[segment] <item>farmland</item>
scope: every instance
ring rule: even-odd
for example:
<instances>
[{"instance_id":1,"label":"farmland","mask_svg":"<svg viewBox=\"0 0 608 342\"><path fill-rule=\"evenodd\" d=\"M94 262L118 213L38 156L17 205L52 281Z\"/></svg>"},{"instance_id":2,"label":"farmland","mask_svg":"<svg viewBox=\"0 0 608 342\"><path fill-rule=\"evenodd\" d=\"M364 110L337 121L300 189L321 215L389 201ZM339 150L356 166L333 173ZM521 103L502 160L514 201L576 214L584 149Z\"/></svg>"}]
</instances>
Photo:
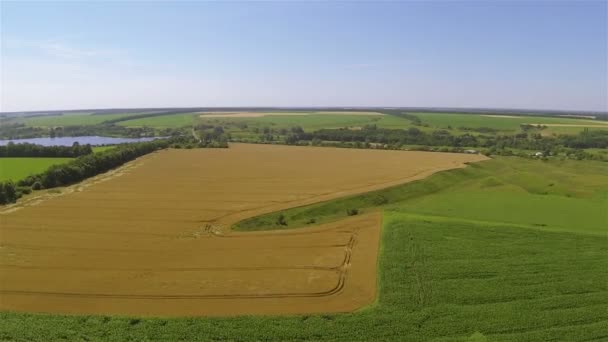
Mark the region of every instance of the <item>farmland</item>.
<instances>
[{"instance_id":1,"label":"farmland","mask_svg":"<svg viewBox=\"0 0 608 342\"><path fill-rule=\"evenodd\" d=\"M391 110L381 111L369 112L326 111L322 112L306 111L280 112L282 111L266 112L262 111L256 112L203 113L191 123L196 127L220 127L235 141L250 142L288 140L291 132L298 130L318 136L321 130L342 130L357 131L375 129L385 129L418 132L431 134L459 136L470 135L478 137L495 137L521 134L532 135L539 134L546 138L554 137L561 134L576 135L584 131L601 131L608 132L608 125L604 121L585 118L574 118L519 115L521 116L444 113L414 113ZM378 142L378 135L372 133L366 140ZM424 139L419 139L418 145L425 145ZM321 138L321 140L333 140Z\"/></svg>"},{"instance_id":2,"label":"farmland","mask_svg":"<svg viewBox=\"0 0 608 342\"><path fill-rule=\"evenodd\" d=\"M381 214L372 210L348 219L299 230L284 229L276 233L235 233L227 228L244 218L381 188L423 178L437 171L463 167L465 162L484 160L482 156L473 155L253 145L235 145L228 149L170 150L150 155L131 164L113 177L92 180L63 191L63 195L33 198L8 207L2 213L2 310L90 314L173 315L232 315L258 313L274 314L352 311L372 302L375 296L375 273Z\"/></svg>"},{"instance_id":3,"label":"farmland","mask_svg":"<svg viewBox=\"0 0 608 342\"><path fill-rule=\"evenodd\" d=\"M324 128L339 128L346 127L359 128L363 126L373 124L383 128L404 128L409 125L409 121L389 115L380 115L377 113L370 113L344 112L337 114L332 114L332 112L324 112L320 113L314 112L304 114L296 112L269 113L273 115L264 115L264 113L253 113L260 115L239 116L239 114L227 115L220 117L210 114L200 115L201 122L208 124L241 127L246 126L252 128L256 128L261 131L265 127L272 127L276 129L286 128L287 129L296 126L300 126L306 131L312 131ZM236 128L233 132L237 134L245 132Z\"/></svg>"},{"instance_id":4,"label":"farmland","mask_svg":"<svg viewBox=\"0 0 608 342\"><path fill-rule=\"evenodd\" d=\"M64 163L73 159L71 158L45 158L34 157L30 158L0 158L0 181L11 180L16 181L26 177L29 175L36 174L46 170L49 166Z\"/></svg>"},{"instance_id":5,"label":"farmland","mask_svg":"<svg viewBox=\"0 0 608 342\"><path fill-rule=\"evenodd\" d=\"M93 146L92 149L94 153L97 153L109 150L115 148L115 146L111 145L107 145L109 146Z\"/></svg>"},{"instance_id":6,"label":"farmland","mask_svg":"<svg viewBox=\"0 0 608 342\"><path fill-rule=\"evenodd\" d=\"M488 128L503 132L510 132L511 133L519 131L522 124L543 125L547 125L546 134L558 133L563 134L574 134L581 131L586 127L590 129L604 129L608 130L608 123L595 120L566 118L560 117L511 116L499 115L480 115L445 113L412 113L420 118L422 122L434 128L442 129L446 129L450 127L454 129L469 128L477 129L482 128Z\"/></svg>"},{"instance_id":7,"label":"farmland","mask_svg":"<svg viewBox=\"0 0 608 342\"><path fill-rule=\"evenodd\" d=\"M141 318L62 316L2 313L2 338L20 340L79 339L162 340L185 339L237 339L292 340L296 339L383 340L395 339L418 340L440 339L445 340L600 340L608 334L607 295L605 228L606 217L594 213L599 205L607 205L608 175L605 163L588 161L543 161L500 157L461 169L441 172L424 179L363 194L343 197L290 209L293 203L249 211L244 215L234 215L223 224L235 223L238 230L279 229L298 233L312 217L320 224L316 230L358 218L345 215L346 208L360 208L363 220L380 210L384 211L378 265L377 300L366 308L347 314L213 318ZM14 214L65 201L71 196L100 200L102 193L133 181L133 176L152 171L149 165L170 154L160 153L121 176L93 186L86 190L22 209ZM188 190L185 196L192 199L192 193L205 194L199 198L218 198L218 191L206 186ZM272 169L280 165L267 154L249 155L250 160L267 160ZM175 222L169 234L187 239L181 223ZM150 223L149 234L168 233L160 224ZM162 201L142 202L142 207L175 202L170 196ZM550 218L563 210L573 217L566 221ZM558 208L550 212L543 207L538 208L539 199ZM48 249L30 242L33 253L44 253ZM283 213L287 226L276 224L277 212ZM125 237L115 244L118 249L134 241ZM257 191L280 188L260 182ZM261 182L254 170L248 169L248 178ZM191 202L180 212L187 222ZM138 220L131 219L128 230L133 234ZM108 218L100 221L109 227L117 222ZM141 256L132 256L128 261L131 266ZM111 208L99 208L98 218ZM91 236L102 237L99 226ZM134 185L124 192L135 196ZM192 178L180 178L180 183L187 184ZM122 215L119 209L113 217L117 219ZM244 202L250 197L236 196ZM260 214L243 222L238 220ZM159 244L165 239L155 235ZM243 207L232 202L232 208ZM195 151L174 151L188 154ZM63 232L61 241L70 232ZM453 206L458 210L444 210Z\"/></svg>"},{"instance_id":8,"label":"farmland","mask_svg":"<svg viewBox=\"0 0 608 342\"><path fill-rule=\"evenodd\" d=\"M163 115L151 117L128 120L122 121L117 124L127 127L142 127L144 126L156 128L168 128L191 127L195 121L195 118L199 115L195 113L181 113L179 114L175 114Z\"/></svg>"},{"instance_id":9,"label":"farmland","mask_svg":"<svg viewBox=\"0 0 608 342\"><path fill-rule=\"evenodd\" d=\"M40 127L74 126L83 125L96 125L108 120L126 117L131 114L118 114L96 115L86 113L88 114L68 114L52 116L40 116L31 118L17 119L29 126Z\"/></svg>"}]
</instances>

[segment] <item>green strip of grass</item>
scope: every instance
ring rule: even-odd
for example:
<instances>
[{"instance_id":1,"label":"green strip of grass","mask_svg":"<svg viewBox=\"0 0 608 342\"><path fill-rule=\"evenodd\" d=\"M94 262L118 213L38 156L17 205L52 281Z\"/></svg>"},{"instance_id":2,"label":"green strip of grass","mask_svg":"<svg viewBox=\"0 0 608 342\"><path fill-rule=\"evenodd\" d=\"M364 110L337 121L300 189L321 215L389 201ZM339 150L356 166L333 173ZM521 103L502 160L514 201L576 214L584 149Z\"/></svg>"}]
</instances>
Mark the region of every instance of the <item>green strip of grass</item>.
<instances>
[{"instance_id":1,"label":"green strip of grass","mask_svg":"<svg viewBox=\"0 0 608 342\"><path fill-rule=\"evenodd\" d=\"M93 146L92 149L94 153L95 153L103 152L114 148L117 146L111 145L109 146Z\"/></svg>"},{"instance_id":2,"label":"green strip of grass","mask_svg":"<svg viewBox=\"0 0 608 342\"><path fill-rule=\"evenodd\" d=\"M528 226L542 229L605 234L608 217L608 163L585 161L543 161L509 157L502 157L491 160L473 164L464 169L441 172L423 180L367 193L251 218L240 222L234 226L234 230L249 231L271 229L286 229L304 226L313 220L318 223L345 218L349 209L358 209L363 212L381 207L391 211L413 213ZM277 224L278 217L283 214L288 226Z\"/></svg>"}]
</instances>

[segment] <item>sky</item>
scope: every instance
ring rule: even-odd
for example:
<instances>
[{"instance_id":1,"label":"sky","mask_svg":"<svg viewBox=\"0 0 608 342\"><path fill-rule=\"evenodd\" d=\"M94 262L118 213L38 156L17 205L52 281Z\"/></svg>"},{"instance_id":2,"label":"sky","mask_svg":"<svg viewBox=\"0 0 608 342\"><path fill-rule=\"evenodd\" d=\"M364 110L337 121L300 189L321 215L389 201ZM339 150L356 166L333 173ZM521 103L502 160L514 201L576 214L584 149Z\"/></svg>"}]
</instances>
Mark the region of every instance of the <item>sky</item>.
<instances>
[{"instance_id":1,"label":"sky","mask_svg":"<svg viewBox=\"0 0 608 342\"><path fill-rule=\"evenodd\" d=\"M18 111L102 108L251 106L369 106L511 108L608 111L608 1L524 1L338 2L1 2L0 6L0 111Z\"/></svg>"}]
</instances>

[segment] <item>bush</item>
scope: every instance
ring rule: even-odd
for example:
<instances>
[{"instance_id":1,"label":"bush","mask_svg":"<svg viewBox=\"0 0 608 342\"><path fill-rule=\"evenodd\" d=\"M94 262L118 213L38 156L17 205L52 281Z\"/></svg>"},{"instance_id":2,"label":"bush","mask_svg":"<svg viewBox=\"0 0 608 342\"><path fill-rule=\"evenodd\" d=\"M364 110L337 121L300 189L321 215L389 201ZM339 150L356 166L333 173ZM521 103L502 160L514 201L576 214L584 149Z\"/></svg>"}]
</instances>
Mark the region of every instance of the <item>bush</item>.
<instances>
[{"instance_id":1,"label":"bush","mask_svg":"<svg viewBox=\"0 0 608 342\"><path fill-rule=\"evenodd\" d=\"M284 214L281 213L277 218L276 224L279 225L283 226L287 226L287 222L285 218Z\"/></svg>"},{"instance_id":2,"label":"bush","mask_svg":"<svg viewBox=\"0 0 608 342\"><path fill-rule=\"evenodd\" d=\"M42 188L42 184L38 181L37 181L32 184L32 190L41 190Z\"/></svg>"},{"instance_id":3,"label":"bush","mask_svg":"<svg viewBox=\"0 0 608 342\"><path fill-rule=\"evenodd\" d=\"M12 181L8 181L6 182L0 182L0 204L4 204L13 203L19 198L19 193L18 195L17 189L15 185Z\"/></svg>"},{"instance_id":4,"label":"bush","mask_svg":"<svg viewBox=\"0 0 608 342\"><path fill-rule=\"evenodd\" d=\"M29 194L33 191L32 190L30 187L24 186L17 186L17 188L16 190L18 194L18 197L21 197L21 195Z\"/></svg>"},{"instance_id":5,"label":"bush","mask_svg":"<svg viewBox=\"0 0 608 342\"><path fill-rule=\"evenodd\" d=\"M386 204L389 202L387 198L384 196L379 194L375 194L371 199L371 202L376 206L378 206Z\"/></svg>"},{"instance_id":6,"label":"bush","mask_svg":"<svg viewBox=\"0 0 608 342\"><path fill-rule=\"evenodd\" d=\"M348 216L353 216L358 215L359 211L358 209L354 208L352 209L347 209L346 213L347 213Z\"/></svg>"}]
</instances>

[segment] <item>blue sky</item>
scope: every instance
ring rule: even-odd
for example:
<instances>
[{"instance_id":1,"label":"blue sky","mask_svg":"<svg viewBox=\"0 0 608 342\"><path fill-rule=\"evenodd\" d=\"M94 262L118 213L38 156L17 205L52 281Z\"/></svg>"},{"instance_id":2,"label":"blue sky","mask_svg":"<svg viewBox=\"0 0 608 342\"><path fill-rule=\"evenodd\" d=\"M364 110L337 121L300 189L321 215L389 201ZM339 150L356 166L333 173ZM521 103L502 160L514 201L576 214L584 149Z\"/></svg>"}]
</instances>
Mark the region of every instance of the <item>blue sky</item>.
<instances>
[{"instance_id":1,"label":"blue sky","mask_svg":"<svg viewBox=\"0 0 608 342\"><path fill-rule=\"evenodd\" d=\"M608 9L606 1L482 2L290 2L221 3L217 2L121 2L1 3L1 111L95 108L189 106L412 106L608 110Z\"/></svg>"}]
</instances>

